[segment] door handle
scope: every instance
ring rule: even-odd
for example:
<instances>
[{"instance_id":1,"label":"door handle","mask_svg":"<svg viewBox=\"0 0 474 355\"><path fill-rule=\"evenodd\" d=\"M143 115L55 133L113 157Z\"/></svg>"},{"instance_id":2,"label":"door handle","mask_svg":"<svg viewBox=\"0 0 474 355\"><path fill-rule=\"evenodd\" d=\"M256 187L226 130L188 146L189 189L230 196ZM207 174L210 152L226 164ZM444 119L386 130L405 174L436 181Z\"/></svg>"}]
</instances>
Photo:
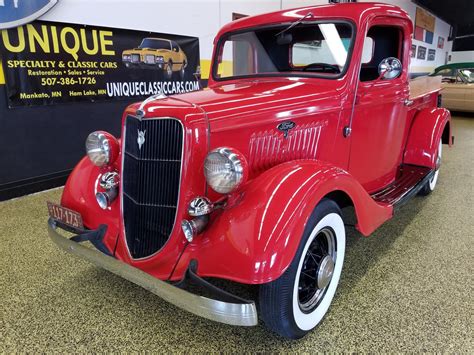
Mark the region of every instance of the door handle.
<instances>
[{"instance_id":1,"label":"door handle","mask_svg":"<svg viewBox=\"0 0 474 355\"><path fill-rule=\"evenodd\" d=\"M352 128L348 126L345 126L343 129L343 136L346 138L350 136L352 131Z\"/></svg>"},{"instance_id":2,"label":"door handle","mask_svg":"<svg viewBox=\"0 0 474 355\"><path fill-rule=\"evenodd\" d=\"M405 99L404 101L404 105L407 106L411 106L414 102L414 101L409 99Z\"/></svg>"}]
</instances>

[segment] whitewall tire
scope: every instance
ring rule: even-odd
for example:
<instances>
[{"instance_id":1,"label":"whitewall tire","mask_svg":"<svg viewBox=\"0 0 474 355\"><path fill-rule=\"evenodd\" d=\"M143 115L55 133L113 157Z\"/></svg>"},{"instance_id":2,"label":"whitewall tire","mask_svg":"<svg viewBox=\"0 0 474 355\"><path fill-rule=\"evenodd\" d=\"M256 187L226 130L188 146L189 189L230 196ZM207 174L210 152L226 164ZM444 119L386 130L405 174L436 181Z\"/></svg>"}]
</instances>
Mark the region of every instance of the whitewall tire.
<instances>
[{"instance_id":1,"label":"whitewall tire","mask_svg":"<svg viewBox=\"0 0 474 355\"><path fill-rule=\"evenodd\" d=\"M261 316L267 326L274 331L285 337L294 339L301 338L319 324L327 312L335 294L340 279L345 252L345 228L338 205L333 201L325 199L320 202L311 215L306 227L296 254L289 267L281 277L274 281L260 286L260 310Z\"/></svg>"},{"instance_id":2,"label":"whitewall tire","mask_svg":"<svg viewBox=\"0 0 474 355\"><path fill-rule=\"evenodd\" d=\"M439 170L441 164L442 152L442 144L441 140L440 140L438 148L437 157L437 161L436 163L437 167L435 172L432 177L428 180L420 191L419 194L425 196L431 193L435 188L438 180Z\"/></svg>"}]
</instances>

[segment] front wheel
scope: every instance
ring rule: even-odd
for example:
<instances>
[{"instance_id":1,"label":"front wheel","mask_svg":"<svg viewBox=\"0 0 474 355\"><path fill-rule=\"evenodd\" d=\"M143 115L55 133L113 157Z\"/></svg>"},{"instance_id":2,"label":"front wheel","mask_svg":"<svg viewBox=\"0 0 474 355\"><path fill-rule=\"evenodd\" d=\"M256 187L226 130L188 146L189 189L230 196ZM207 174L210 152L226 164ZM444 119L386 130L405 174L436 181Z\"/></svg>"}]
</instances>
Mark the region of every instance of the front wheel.
<instances>
[{"instance_id":1,"label":"front wheel","mask_svg":"<svg viewBox=\"0 0 474 355\"><path fill-rule=\"evenodd\" d=\"M290 265L283 275L279 279L260 286L260 310L262 318L267 327L284 337L294 339L301 338L318 325L326 314L336 291L341 274L345 251L345 230L340 209L336 203L331 200L325 199L320 202L311 215L294 258Z\"/></svg>"},{"instance_id":2,"label":"front wheel","mask_svg":"<svg viewBox=\"0 0 474 355\"><path fill-rule=\"evenodd\" d=\"M165 75L165 76L167 80L171 80L173 73L173 64L171 60L169 60L166 66Z\"/></svg>"},{"instance_id":3,"label":"front wheel","mask_svg":"<svg viewBox=\"0 0 474 355\"><path fill-rule=\"evenodd\" d=\"M419 195L425 196L430 194L435 189L437 182L439 173L439 169L441 164L442 150L442 143L440 139L437 155L436 170L432 177L426 182L419 192Z\"/></svg>"}]
</instances>

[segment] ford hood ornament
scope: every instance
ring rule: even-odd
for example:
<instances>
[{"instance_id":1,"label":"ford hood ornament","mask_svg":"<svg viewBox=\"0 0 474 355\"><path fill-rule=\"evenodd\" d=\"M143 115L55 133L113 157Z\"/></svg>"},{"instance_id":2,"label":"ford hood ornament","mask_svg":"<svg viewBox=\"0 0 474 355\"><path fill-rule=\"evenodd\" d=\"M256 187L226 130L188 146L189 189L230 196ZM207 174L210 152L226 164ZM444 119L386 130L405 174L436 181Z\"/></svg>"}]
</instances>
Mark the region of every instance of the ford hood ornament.
<instances>
[{"instance_id":1,"label":"ford hood ornament","mask_svg":"<svg viewBox=\"0 0 474 355\"><path fill-rule=\"evenodd\" d=\"M139 149L140 151L142 146L145 142L145 136L146 130L142 131L138 130L138 136L137 141Z\"/></svg>"}]
</instances>

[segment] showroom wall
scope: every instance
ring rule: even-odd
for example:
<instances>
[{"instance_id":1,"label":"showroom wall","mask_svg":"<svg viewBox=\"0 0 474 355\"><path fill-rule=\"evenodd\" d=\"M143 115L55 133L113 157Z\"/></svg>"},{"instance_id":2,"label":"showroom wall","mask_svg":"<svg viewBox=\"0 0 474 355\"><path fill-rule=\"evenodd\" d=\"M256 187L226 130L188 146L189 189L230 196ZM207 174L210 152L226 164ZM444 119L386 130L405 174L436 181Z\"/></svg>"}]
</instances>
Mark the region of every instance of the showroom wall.
<instances>
[{"instance_id":1,"label":"showroom wall","mask_svg":"<svg viewBox=\"0 0 474 355\"><path fill-rule=\"evenodd\" d=\"M145 0L135 0L132 7L130 1L98 0L93 1L94 11L90 11L90 7L84 7L84 0L62 0L59 4L41 19L51 21L56 21L104 26L161 32L174 33L199 37L200 41L201 58L203 74L203 78L207 78L209 65L212 54L213 40L220 27L231 21L233 13L250 15L279 10L283 8L289 8L322 3L327 4L327 1L301 0L261 0L257 2L252 0L167 0L163 1ZM194 11L185 11L192 7ZM104 12L109 15L104 17Z\"/></svg>"},{"instance_id":2,"label":"showroom wall","mask_svg":"<svg viewBox=\"0 0 474 355\"><path fill-rule=\"evenodd\" d=\"M450 58L449 63L468 62L474 62L474 51L459 51L457 52L452 52Z\"/></svg>"},{"instance_id":3,"label":"showroom wall","mask_svg":"<svg viewBox=\"0 0 474 355\"><path fill-rule=\"evenodd\" d=\"M411 61L410 71L413 73L429 73L435 68L441 65L446 64L448 55L451 51L452 45L452 41L447 40L449 36L451 26L444 21L433 15L435 18L435 26L432 44L427 43L419 40L413 39L413 45L426 47L427 51L431 49L436 51L435 57L435 61L421 60L416 58L412 58ZM415 22L417 5L415 5L411 0L385 0L382 2L393 4L401 7L407 12L413 21ZM443 49L437 48L439 36L444 39L444 44ZM359 2L369 2L369 0L359 0Z\"/></svg>"},{"instance_id":4,"label":"showroom wall","mask_svg":"<svg viewBox=\"0 0 474 355\"><path fill-rule=\"evenodd\" d=\"M200 44L203 78L207 78L209 63L212 53L212 41L219 28L232 20L233 13L250 15L283 9L302 6L327 4L329 0L203 0L175 0L171 1L141 0L132 1L134 5L130 7L130 1L122 0L95 0L93 4L94 10L84 5L84 0L61 0L60 4L42 18L46 20L115 27L173 33L196 36L200 38ZM450 29L450 25L440 19L436 18L433 44L430 44L415 40L413 42L416 46L422 45L428 49L436 49L435 61L420 60L412 57L411 71L415 73L426 73L438 66L444 64L447 58L446 53L451 50L452 42L447 41ZM414 21L417 6L409 0L384 0L383 2L403 7ZM443 49L437 49L437 41L439 36L443 37L445 41ZM186 11L192 2L196 4L194 11ZM370 0L359 0L359 2L370 2ZM109 15L104 18L103 13L107 13Z\"/></svg>"}]
</instances>

